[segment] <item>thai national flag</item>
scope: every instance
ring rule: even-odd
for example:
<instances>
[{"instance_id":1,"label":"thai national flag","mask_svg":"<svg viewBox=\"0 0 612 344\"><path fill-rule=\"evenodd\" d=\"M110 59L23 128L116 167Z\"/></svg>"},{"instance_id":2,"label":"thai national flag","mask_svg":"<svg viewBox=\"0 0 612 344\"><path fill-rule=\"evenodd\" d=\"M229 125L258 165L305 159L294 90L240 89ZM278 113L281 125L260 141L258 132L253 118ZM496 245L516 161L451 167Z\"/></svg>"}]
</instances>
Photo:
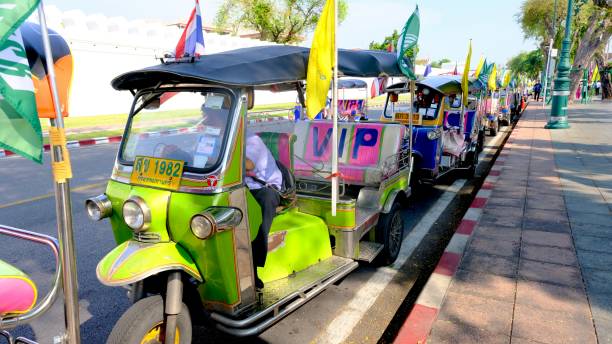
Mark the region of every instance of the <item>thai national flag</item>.
<instances>
[{"instance_id":1,"label":"thai national flag","mask_svg":"<svg viewBox=\"0 0 612 344\"><path fill-rule=\"evenodd\" d=\"M204 52L204 40L202 26L202 19L198 0L196 0L194 9L192 11L187 24L183 33L177 44L175 51L175 56L178 58L186 56L201 56Z\"/></svg>"}]
</instances>

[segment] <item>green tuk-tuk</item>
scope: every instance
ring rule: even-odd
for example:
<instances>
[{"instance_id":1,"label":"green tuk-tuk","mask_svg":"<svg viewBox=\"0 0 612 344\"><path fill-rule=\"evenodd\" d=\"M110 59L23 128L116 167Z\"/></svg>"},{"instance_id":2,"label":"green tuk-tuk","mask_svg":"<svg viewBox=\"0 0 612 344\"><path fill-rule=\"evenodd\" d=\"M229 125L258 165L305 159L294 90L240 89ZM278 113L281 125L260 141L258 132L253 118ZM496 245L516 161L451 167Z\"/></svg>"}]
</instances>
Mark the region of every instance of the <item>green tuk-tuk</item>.
<instances>
[{"instance_id":1,"label":"green tuk-tuk","mask_svg":"<svg viewBox=\"0 0 612 344\"><path fill-rule=\"evenodd\" d=\"M279 130L260 132L255 121L248 121L248 110L254 106L254 90L295 90L304 106L304 85L309 49L289 46L270 46L243 49L205 56L185 62L165 61L160 65L123 74L112 81L113 88L132 92L134 100L110 180L104 194L86 200L88 215L95 220L109 218L117 246L99 262L96 277L107 286L130 286L129 296L134 303L118 321L108 339L108 343L191 343L192 324L203 322L235 336L257 335L311 299L358 267L358 260L372 261L376 255L382 264L391 264L398 255L404 231L399 202L409 196L410 159L404 144L410 137L403 125L395 123L356 123L344 132L347 155L345 188L335 217L330 214L331 197L320 186L330 182L322 173L320 157L328 153L319 138L309 136L326 122L299 121L297 126L310 128L298 132L292 121L279 122ZM262 220L260 207L245 184L245 140L247 130L258 134L278 161L295 173L294 154L300 158L300 179L278 210L270 231L267 264L257 272L266 285L260 292L256 292L251 246ZM339 71L343 76L369 77L400 74L393 53L340 50Z\"/></svg>"}]
</instances>

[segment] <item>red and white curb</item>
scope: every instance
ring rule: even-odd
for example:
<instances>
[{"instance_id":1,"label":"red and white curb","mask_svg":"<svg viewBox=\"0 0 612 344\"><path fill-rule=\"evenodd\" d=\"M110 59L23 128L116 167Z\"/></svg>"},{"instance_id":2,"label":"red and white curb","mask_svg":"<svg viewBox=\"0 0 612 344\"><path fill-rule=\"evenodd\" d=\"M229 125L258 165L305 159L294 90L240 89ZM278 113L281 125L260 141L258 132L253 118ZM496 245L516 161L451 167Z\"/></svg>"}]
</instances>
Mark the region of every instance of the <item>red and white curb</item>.
<instances>
[{"instance_id":1,"label":"red and white curb","mask_svg":"<svg viewBox=\"0 0 612 344\"><path fill-rule=\"evenodd\" d=\"M396 344L421 344L425 343L445 298L447 291L456 272L471 235L481 216L485 205L491 195L493 186L499 178L505 159L502 153L496 160L484 182L461 221L432 274L418 298L411 312L401 328L394 342Z\"/></svg>"},{"instance_id":2,"label":"red and white curb","mask_svg":"<svg viewBox=\"0 0 612 344\"><path fill-rule=\"evenodd\" d=\"M115 143L121 141L122 137L121 135L117 136L103 137L89 139L77 140L67 142L67 146L69 149L81 147L102 144ZM13 156L17 155L13 152L8 150L0 149L0 158ZM44 147L44 151L49 151L51 146L47 143Z\"/></svg>"}]
</instances>

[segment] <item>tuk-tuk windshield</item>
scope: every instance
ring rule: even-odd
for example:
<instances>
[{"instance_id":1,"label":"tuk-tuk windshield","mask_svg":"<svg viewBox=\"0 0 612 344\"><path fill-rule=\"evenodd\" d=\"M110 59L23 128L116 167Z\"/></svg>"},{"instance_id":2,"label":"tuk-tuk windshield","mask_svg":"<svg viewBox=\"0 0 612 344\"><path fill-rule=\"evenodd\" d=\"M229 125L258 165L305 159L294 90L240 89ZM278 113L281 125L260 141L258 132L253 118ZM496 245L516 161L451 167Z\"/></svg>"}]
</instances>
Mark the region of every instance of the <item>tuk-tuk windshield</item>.
<instances>
[{"instance_id":1,"label":"tuk-tuk windshield","mask_svg":"<svg viewBox=\"0 0 612 344\"><path fill-rule=\"evenodd\" d=\"M424 120L434 120L437 116L439 106L442 96L438 93L426 87L418 87L415 95L416 97L413 103L412 109L410 109L409 99L403 99L399 98L399 100L395 102L391 102L391 95L388 96L386 105L384 111L384 117L391 118L394 113L419 113Z\"/></svg>"},{"instance_id":2,"label":"tuk-tuk windshield","mask_svg":"<svg viewBox=\"0 0 612 344\"><path fill-rule=\"evenodd\" d=\"M120 162L125 163L132 163L136 156L142 156L180 160L184 161L186 171L203 173L216 167L219 161L226 143L233 106L232 98L229 92L217 90L203 92L188 91L159 93L154 95L144 95L137 102L137 111L139 104L145 108L131 117L127 131L127 140L124 140L120 154Z\"/></svg>"}]
</instances>

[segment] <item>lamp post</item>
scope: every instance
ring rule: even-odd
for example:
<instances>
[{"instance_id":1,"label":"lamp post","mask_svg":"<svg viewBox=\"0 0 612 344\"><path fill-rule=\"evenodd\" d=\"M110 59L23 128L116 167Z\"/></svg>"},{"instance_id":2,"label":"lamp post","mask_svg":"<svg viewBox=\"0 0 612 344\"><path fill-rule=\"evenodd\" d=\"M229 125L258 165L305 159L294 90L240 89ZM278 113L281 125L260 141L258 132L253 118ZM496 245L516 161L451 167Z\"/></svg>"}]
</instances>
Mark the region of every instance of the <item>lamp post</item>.
<instances>
[{"instance_id":1,"label":"lamp post","mask_svg":"<svg viewBox=\"0 0 612 344\"><path fill-rule=\"evenodd\" d=\"M554 88L552 94L552 101L551 114L545 128L550 129L562 129L569 128L569 124L567 120L567 106L570 89L569 90L570 82L569 73L571 68L569 59L570 55L570 47L571 43L570 38L572 11L573 12L573 0L568 0L568 4L564 39L562 44L562 48L557 69L557 74L554 83Z\"/></svg>"},{"instance_id":2,"label":"lamp post","mask_svg":"<svg viewBox=\"0 0 612 344\"><path fill-rule=\"evenodd\" d=\"M545 108L546 104L546 97L548 89L550 74L549 76L550 65L552 57L553 46L554 40L554 35L552 38L551 36L548 52L545 70L544 73L544 81L543 96L543 100L542 107ZM552 24L553 28L552 32L555 33L556 15L557 0L555 0L553 10L553 19Z\"/></svg>"}]
</instances>

